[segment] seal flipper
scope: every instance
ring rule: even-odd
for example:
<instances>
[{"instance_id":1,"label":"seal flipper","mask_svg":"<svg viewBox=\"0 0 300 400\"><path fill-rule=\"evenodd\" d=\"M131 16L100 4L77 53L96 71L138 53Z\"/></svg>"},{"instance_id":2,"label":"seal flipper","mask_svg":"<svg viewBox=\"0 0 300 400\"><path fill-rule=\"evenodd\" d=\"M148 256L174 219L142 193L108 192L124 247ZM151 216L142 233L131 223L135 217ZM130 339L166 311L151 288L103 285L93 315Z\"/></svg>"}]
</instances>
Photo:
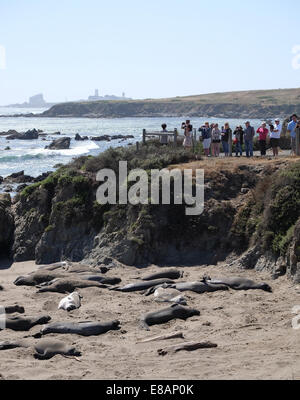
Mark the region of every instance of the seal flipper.
<instances>
[{"instance_id":1,"label":"seal flipper","mask_svg":"<svg viewBox=\"0 0 300 400\"><path fill-rule=\"evenodd\" d=\"M140 320L140 329L144 329L145 330L150 331L150 327L148 325L144 320Z\"/></svg>"}]
</instances>

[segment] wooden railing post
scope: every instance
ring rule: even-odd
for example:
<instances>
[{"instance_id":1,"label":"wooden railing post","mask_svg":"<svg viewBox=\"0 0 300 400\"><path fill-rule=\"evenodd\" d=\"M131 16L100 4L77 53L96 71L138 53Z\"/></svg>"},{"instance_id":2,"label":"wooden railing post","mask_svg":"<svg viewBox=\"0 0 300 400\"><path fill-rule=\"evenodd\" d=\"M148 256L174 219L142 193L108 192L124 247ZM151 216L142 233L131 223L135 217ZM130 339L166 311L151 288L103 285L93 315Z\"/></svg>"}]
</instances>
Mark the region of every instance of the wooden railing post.
<instances>
[{"instance_id":1,"label":"wooden railing post","mask_svg":"<svg viewBox=\"0 0 300 400\"><path fill-rule=\"evenodd\" d=\"M147 143L146 142L146 129L143 129L143 144Z\"/></svg>"},{"instance_id":2,"label":"wooden railing post","mask_svg":"<svg viewBox=\"0 0 300 400\"><path fill-rule=\"evenodd\" d=\"M174 130L174 146L177 147L177 140L178 132L176 127Z\"/></svg>"}]
</instances>

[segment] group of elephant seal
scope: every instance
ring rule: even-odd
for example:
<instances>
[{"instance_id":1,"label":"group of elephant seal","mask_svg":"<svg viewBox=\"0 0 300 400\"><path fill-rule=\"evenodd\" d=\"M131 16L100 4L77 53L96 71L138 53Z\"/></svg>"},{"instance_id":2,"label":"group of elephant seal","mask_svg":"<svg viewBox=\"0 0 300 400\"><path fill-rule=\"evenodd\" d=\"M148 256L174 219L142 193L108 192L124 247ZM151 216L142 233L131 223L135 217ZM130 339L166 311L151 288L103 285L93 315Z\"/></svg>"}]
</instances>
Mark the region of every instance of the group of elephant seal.
<instances>
[{"instance_id":1,"label":"group of elephant seal","mask_svg":"<svg viewBox=\"0 0 300 400\"><path fill-rule=\"evenodd\" d=\"M205 277L204 280L205 283L212 286L214 285L218 286L219 285L225 285L232 289L237 290L262 290L268 292L272 292L272 288L266 283L257 283L249 279L240 277L228 277L217 279L212 279L209 277Z\"/></svg>"},{"instance_id":2,"label":"group of elephant seal","mask_svg":"<svg viewBox=\"0 0 300 400\"><path fill-rule=\"evenodd\" d=\"M67 334L77 334L83 336L93 336L102 334L107 332L111 330L120 330L120 321L115 320L111 321L102 323L98 322L80 322L76 323L72 322L56 322L45 325L40 332L43 336L50 333Z\"/></svg>"},{"instance_id":3,"label":"group of elephant seal","mask_svg":"<svg viewBox=\"0 0 300 400\"><path fill-rule=\"evenodd\" d=\"M195 309L189 308L177 304L171 305L171 307L157 311L145 314L141 317L140 324L141 328L148 330L150 330L149 326L157 324L162 324L174 319L180 319L185 320L193 316L200 316L200 311Z\"/></svg>"}]
</instances>

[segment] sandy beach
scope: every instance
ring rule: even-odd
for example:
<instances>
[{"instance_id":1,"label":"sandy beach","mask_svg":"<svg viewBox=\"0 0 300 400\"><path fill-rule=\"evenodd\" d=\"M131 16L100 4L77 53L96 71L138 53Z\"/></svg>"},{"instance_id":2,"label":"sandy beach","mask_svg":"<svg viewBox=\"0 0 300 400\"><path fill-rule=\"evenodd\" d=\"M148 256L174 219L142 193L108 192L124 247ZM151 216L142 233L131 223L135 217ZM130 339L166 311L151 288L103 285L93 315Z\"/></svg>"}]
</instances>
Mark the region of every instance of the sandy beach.
<instances>
[{"instance_id":1,"label":"sandy beach","mask_svg":"<svg viewBox=\"0 0 300 400\"><path fill-rule=\"evenodd\" d=\"M47 361L34 360L32 349L19 348L0 352L1 379L182 379L300 379L299 347L300 331L292 329L292 308L300 303L300 288L294 285L284 277L273 282L267 272L243 271L223 265L204 267L184 267L184 280L191 281L196 280L208 273L213 277L238 275L269 283L273 289L273 293L258 291L235 291L231 290L199 295L191 292L184 292L189 306L199 309L202 315L184 321L174 320L162 325L152 326L150 332L139 329L139 319L142 313L164 308L168 305L155 303L153 296L146 297L138 293L128 293L112 292L106 289L88 288L79 290L83 297L81 309L68 312L57 309L59 301L65 295L57 293L36 293L36 287L16 286L12 283L16 277L33 271L38 267L32 262L14 263L9 269L2 266L0 273L0 283L5 288L0 293L0 305L24 305L27 317L48 313L54 321L105 321L116 319L121 320L121 330L109 332L99 336L83 337L76 335L49 335L70 344L74 344L83 353L79 360L58 355ZM208 340L217 344L217 348L197 350L193 352L181 352L171 355L159 356L157 350L173 344L204 340ZM155 265L142 270L131 267L119 267L108 272L108 276L118 276L122 278L122 283L128 283L140 275L159 270ZM33 343L37 339L27 338L41 329L37 325L28 332L17 332L6 330L0 332L0 341L26 338ZM144 339L158 335L182 331L186 339L175 339L164 341L145 343L136 343Z\"/></svg>"}]
</instances>

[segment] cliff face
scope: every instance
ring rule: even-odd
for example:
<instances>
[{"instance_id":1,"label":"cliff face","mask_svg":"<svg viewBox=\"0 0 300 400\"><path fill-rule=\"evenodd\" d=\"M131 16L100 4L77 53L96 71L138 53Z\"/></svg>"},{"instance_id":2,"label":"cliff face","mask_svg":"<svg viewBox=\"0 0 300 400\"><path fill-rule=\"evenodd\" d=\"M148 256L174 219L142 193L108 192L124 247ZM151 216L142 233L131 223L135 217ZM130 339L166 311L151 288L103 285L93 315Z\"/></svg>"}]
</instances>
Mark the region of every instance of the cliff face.
<instances>
[{"instance_id":1,"label":"cliff face","mask_svg":"<svg viewBox=\"0 0 300 400\"><path fill-rule=\"evenodd\" d=\"M77 117L100 118L147 117L180 117L188 115L191 117L197 117L201 116L205 117L236 118L256 118L260 119L271 118L275 116L284 116L299 112L300 104L294 104L268 105L262 103L260 104L235 104L231 103L209 104L199 104L198 102L188 101L183 102L174 100L175 101L161 101L109 102L71 103L57 104L39 116L44 117Z\"/></svg>"},{"instance_id":2,"label":"cliff face","mask_svg":"<svg viewBox=\"0 0 300 400\"><path fill-rule=\"evenodd\" d=\"M111 149L96 157L82 157L63 167L44 180L26 188L16 199L13 205L6 203L1 215L5 220L4 224L10 227L6 236L0 230L0 240L10 249L16 261L35 259L39 263L50 263L65 259L76 261L84 260L95 265L115 259L127 265L158 264L191 264L196 265L211 264L226 260L244 268L269 269L276 276L286 272L292 278L300 282L300 163L284 161L247 163L243 164L232 162L206 166L200 163L182 164L188 162L191 154L183 149L163 148L149 144L136 153L134 149L125 148ZM111 168L117 173L119 160L128 161L128 168L159 169L176 164L205 168L205 212L198 216L185 216L185 205L100 205L95 201L98 184L95 179L96 172L103 168Z\"/></svg>"}]
</instances>

